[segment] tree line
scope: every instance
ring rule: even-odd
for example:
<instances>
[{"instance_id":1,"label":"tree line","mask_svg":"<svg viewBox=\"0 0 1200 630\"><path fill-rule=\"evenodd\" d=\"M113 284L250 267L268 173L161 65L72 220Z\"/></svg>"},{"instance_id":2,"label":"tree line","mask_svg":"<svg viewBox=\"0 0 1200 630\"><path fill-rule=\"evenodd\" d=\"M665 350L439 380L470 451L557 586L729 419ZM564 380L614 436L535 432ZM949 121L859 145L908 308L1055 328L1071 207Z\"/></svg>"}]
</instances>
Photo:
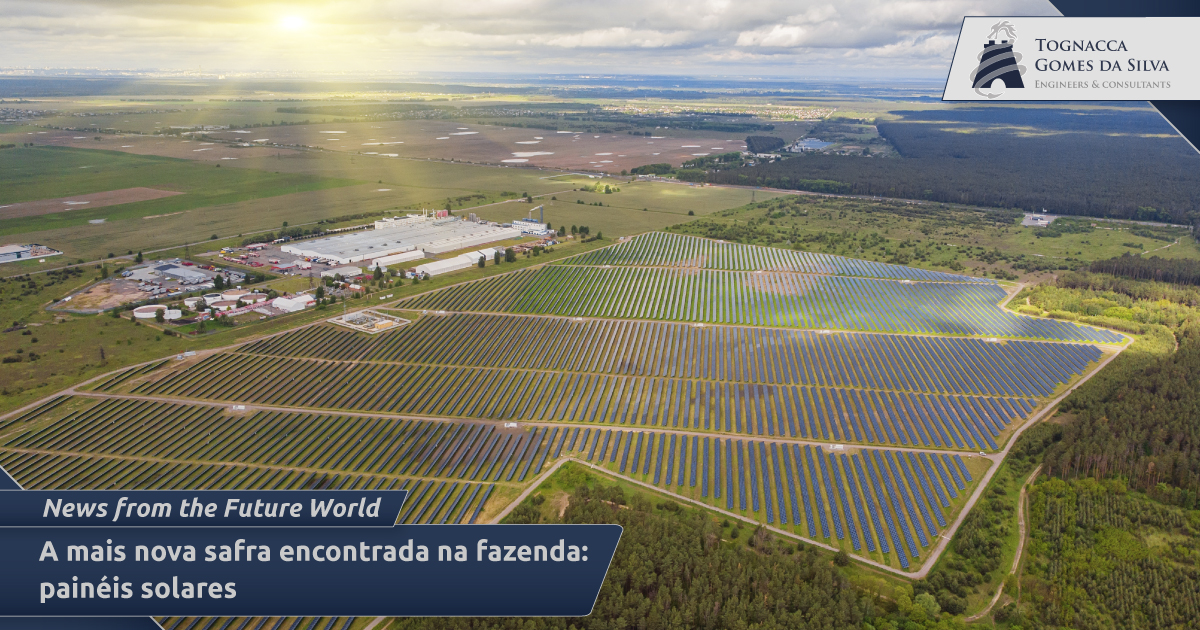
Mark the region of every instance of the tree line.
<instances>
[{"instance_id":1,"label":"tree line","mask_svg":"<svg viewBox=\"0 0 1200 630\"><path fill-rule=\"evenodd\" d=\"M1200 260L1190 259L1166 259L1155 256L1148 257L1126 254L1119 257L1092 262L1089 266L1089 271L1138 280L1151 280L1159 282L1200 286Z\"/></svg>"},{"instance_id":2,"label":"tree line","mask_svg":"<svg viewBox=\"0 0 1200 630\"><path fill-rule=\"evenodd\" d=\"M1200 157L1152 110L1097 110L1086 113L1064 109L990 108L897 112L898 120L877 123L880 134L890 141L903 158L889 159L809 153L770 163L709 173L706 181L719 184L761 186L810 191L916 199L1037 211L1044 209L1060 214L1162 221L1193 226L1200 221Z\"/></svg>"},{"instance_id":3,"label":"tree line","mask_svg":"<svg viewBox=\"0 0 1200 630\"><path fill-rule=\"evenodd\" d=\"M816 548L774 540L763 530L749 538L754 547L721 543L721 526L709 515L668 502L658 511L641 496L629 501L619 486L580 487L570 494L562 523L617 523L625 528L591 616L580 618L517 618L398 619L390 626L395 629L488 629L539 630L549 628L609 629L640 628L651 630L694 628L838 628L860 630L879 614L870 596L854 587ZM537 523L536 499L516 510L508 522Z\"/></svg>"}]
</instances>

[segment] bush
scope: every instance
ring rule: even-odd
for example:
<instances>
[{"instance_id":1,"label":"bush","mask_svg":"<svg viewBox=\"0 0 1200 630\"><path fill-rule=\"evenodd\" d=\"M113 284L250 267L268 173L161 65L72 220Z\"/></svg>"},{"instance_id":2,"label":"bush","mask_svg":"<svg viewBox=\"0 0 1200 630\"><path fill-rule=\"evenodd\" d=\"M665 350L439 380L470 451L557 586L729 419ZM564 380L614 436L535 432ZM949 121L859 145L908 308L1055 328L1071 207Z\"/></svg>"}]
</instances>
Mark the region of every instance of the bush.
<instances>
[{"instance_id":1,"label":"bush","mask_svg":"<svg viewBox=\"0 0 1200 630\"><path fill-rule=\"evenodd\" d=\"M673 171L673 167L667 163L657 163L634 167L630 172L635 175L645 175L649 174L658 175L665 175L670 173Z\"/></svg>"},{"instance_id":2,"label":"bush","mask_svg":"<svg viewBox=\"0 0 1200 630\"><path fill-rule=\"evenodd\" d=\"M747 150L752 153L767 153L779 150L784 147L785 143L782 138L770 136L748 136L746 139Z\"/></svg>"}]
</instances>

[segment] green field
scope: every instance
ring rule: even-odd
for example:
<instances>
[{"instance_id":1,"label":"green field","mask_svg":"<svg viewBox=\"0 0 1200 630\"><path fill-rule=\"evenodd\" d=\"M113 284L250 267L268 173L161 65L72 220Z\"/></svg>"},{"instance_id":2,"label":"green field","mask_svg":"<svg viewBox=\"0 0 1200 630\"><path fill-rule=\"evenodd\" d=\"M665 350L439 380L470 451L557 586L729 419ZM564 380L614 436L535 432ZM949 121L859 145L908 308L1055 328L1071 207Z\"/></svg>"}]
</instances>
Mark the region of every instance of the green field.
<instances>
[{"instance_id":1,"label":"green field","mask_svg":"<svg viewBox=\"0 0 1200 630\"><path fill-rule=\"evenodd\" d=\"M1059 219L1055 224L1076 226L1076 231L1020 226L1021 212L979 209L941 204L825 197L813 195L789 195L750 206L723 211L671 229L678 232L737 242L832 254L934 270L1027 281L1051 279L1056 272L1076 268L1087 262L1158 249L1179 239L1179 244L1147 254L1171 258L1200 258L1200 249L1187 229L1097 221L1080 218ZM1131 234L1134 229L1150 230L1158 239Z\"/></svg>"},{"instance_id":2,"label":"green field","mask_svg":"<svg viewBox=\"0 0 1200 630\"><path fill-rule=\"evenodd\" d=\"M346 179L302 177L248 169L218 168L186 160L129 154L123 152L39 146L0 151L0 205L136 187L147 187L185 193L177 196L105 207L73 210L44 215L0 220L0 236L86 225L91 220L117 221L180 212L200 207L229 204L267 197L342 187L357 183Z\"/></svg>"}]
</instances>

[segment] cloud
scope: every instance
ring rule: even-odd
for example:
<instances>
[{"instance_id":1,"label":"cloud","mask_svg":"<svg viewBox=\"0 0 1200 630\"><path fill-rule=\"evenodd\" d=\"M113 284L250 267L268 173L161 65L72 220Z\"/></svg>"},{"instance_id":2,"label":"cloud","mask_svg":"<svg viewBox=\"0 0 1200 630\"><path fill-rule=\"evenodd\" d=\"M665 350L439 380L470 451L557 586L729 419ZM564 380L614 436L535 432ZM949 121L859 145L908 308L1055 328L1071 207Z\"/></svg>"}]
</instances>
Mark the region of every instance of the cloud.
<instances>
[{"instance_id":1,"label":"cloud","mask_svg":"<svg viewBox=\"0 0 1200 630\"><path fill-rule=\"evenodd\" d=\"M1057 15L1047 0L617 0L602 2L539 0L295 0L289 1L227 0L0 0L0 36L5 52L0 62L10 67L204 68L247 71L350 72L525 71L724 74L744 72L787 74L802 71L935 75L945 70L963 15ZM281 25L289 17L308 26L288 29Z\"/></svg>"}]
</instances>

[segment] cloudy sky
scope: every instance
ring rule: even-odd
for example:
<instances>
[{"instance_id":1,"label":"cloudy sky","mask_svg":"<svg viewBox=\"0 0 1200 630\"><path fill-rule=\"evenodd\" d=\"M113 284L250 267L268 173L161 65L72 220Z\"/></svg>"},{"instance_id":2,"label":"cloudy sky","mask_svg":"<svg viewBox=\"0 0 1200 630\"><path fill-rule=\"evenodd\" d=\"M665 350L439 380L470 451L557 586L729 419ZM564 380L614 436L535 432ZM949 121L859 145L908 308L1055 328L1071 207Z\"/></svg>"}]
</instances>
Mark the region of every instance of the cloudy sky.
<instances>
[{"instance_id":1,"label":"cloudy sky","mask_svg":"<svg viewBox=\"0 0 1200 630\"><path fill-rule=\"evenodd\" d=\"M238 71L383 73L400 76L433 72L586 73L797 76L940 77L947 68L963 15L1059 15L1047 0L717 0L689 2L670 0L360 0L269 2L253 0L0 0L0 67L139 69L192 69Z\"/></svg>"}]
</instances>

